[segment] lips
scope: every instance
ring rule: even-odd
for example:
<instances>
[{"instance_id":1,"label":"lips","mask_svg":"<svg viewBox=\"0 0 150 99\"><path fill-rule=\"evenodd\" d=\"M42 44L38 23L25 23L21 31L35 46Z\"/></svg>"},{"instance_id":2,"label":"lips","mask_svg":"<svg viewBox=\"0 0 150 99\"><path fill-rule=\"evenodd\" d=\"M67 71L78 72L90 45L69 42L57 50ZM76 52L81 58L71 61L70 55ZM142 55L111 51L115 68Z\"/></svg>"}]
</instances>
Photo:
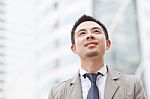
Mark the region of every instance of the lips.
<instances>
[{"instance_id":1,"label":"lips","mask_svg":"<svg viewBox=\"0 0 150 99\"><path fill-rule=\"evenodd\" d=\"M92 45L90 46L95 45L99 44L95 41L91 41L87 42L83 45L87 46Z\"/></svg>"}]
</instances>

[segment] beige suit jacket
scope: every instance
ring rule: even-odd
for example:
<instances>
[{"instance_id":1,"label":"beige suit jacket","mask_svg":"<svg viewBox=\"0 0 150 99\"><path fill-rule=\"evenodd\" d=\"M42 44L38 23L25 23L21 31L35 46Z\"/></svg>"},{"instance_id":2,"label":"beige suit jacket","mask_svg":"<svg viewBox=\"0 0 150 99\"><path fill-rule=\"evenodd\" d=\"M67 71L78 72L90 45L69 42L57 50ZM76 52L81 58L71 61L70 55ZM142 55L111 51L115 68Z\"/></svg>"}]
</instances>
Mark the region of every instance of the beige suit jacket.
<instances>
[{"instance_id":1,"label":"beige suit jacket","mask_svg":"<svg viewBox=\"0 0 150 99\"><path fill-rule=\"evenodd\" d=\"M126 75L122 73L114 71L109 68L108 69L108 73L106 81L104 97L104 99L147 99L141 82L139 79L132 75ZM56 86L52 88L49 94L48 99L83 99L82 93L80 77L79 78L79 73L71 79L68 80L63 82Z\"/></svg>"}]
</instances>

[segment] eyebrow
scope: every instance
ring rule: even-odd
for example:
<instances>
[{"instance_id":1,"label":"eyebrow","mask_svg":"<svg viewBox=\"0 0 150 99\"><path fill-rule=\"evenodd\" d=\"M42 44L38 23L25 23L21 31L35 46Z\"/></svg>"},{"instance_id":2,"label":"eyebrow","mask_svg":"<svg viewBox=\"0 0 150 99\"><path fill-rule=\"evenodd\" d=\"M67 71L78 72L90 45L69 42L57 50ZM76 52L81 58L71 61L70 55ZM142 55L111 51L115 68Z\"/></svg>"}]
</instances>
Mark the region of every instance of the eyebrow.
<instances>
[{"instance_id":1,"label":"eyebrow","mask_svg":"<svg viewBox=\"0 0 150 99\"><path fill-rule=\"evenodd\" d=\"M90 29L92 30L97 29L101 31L103 31L98 27L94 27ZM86 29L79 29L81 30L77 31L77 33L81 32L82 31L86 31Z\"/></svg>"},{"instance_id":2,"label":"eyebrow","mask_svg":"<svg viewBox=\"0 0 150 99\"><path fill-rule=\"evenodd\" d=\"M98 27L93 27L92 30L97 29L101 31L103 31Z\"/></svg>"}]
</instances>

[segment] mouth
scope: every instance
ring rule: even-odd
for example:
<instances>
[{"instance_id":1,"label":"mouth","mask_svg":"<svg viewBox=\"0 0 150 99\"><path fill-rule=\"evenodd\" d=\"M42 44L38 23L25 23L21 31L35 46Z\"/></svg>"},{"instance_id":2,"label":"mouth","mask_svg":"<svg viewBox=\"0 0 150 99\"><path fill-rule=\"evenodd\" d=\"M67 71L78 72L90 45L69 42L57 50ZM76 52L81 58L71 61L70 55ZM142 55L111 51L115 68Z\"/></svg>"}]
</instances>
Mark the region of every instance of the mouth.
<instances>
[{"instance_id":1,"label":"mouth","mask_svg":"<svg viewBox=\"0 0 150 99\"><path fill-rule=\"evenodd\" d=\"M98 43L94 41L89 41L91 42L87 42L83 45L85 45L85 47L90 46L94 46L98 45Z\"/></svg>"}]
</instances>

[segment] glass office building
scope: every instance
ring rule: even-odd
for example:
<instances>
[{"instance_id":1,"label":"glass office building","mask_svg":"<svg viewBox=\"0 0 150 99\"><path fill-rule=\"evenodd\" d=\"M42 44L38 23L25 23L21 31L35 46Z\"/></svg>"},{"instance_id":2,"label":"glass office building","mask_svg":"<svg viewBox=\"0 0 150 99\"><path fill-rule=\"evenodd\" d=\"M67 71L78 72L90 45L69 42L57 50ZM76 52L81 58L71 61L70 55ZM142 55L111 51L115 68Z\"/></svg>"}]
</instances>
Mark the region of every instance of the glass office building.
<instances>
[{"instance_id":1,"label":"glass office building","mask_svg":"<svg viewBox=\"0 0 150 99\"><path fill-rule=\"evenodd\" d=\"M111 67L119 71L125 72L129 74L135 74L142 79L143 83L146 88L146 79L148 79L144 76L144 66L140 64L143 62L143 55L142 49L141 34L142 34L140 25L140 10L144 7L139 5L142 4L140 0L134 1L136 0L113 0L115 1L107 0L96 0L92 1L93 0L89 1L90 7L91 9L87 13L95 17L104 23L108 29L112 43L111 49L107 52L106 57L106 63ZM57 34L60 38L53 42L54 45L61 45L58 47L59 46L55 47L52 48L56 48L55 51L51 51L54 55L53 57L59 56L59 58L53 59L52 58L53 62L54 69L51 69L54 74L58 71L60 75L52 77L52 84L63 80L66 79L78 69L79 65L79 61L77 57L69 52L70 53L64 53L67 51L65 50L70 51L70 40L67 39L71 37L69 37L72 24L79 16L83 14L80 4L82 5L82 7L87 4L80 2L77 6L79 7L73 7L73 6L74 4L78 3L78 1L74 1L77 2L72 4L69 3L62 8L68 7L66 8L71 9L72 9L70 13L74 13L72 14L67 14L67 17L68 18L62 20L61 22L61 19L56 20L59 21L56 26L60 26L60 32L58 28L57 30L58 32L53 31L53 35ZM62 33L62 29L61 27L63 24L65 32L63 34L64 36L66 32L66 38L64 39L58 34ZM57 54L56 53L60 52L56 50L56 49L60 47L63 49L61 53ZM66 16L66 15L61 14L59 18L65 18ZM149 1L144 0L145 4L149 4ZM62 46L60 42L65 42L67 43ZM90 8L85 6L84 9ZM79 13L77 9L77 8L80 8ZM72 0L66 0L68 2ZM75 14L77 10L78 14ZM139 70L139 67L143 69ZM150 59L150 58L147 57L147 59ZM70 4L72 7L70 8ZM72 10L75 9L76 11ZM67 9L66 12L68 11Z\"/></svg>"},{"instance_id":2,"label":"glass office building","mask_svg":"<svg viewBox=\"0 0 150 99\"><path fill-rule=\"evenodd\" d=\"M110 34L111 42L112 40L112 45L110 53L108 55L107 59L110 64L115 68L120 71L121 71L134 74L135 71L140 62L140 57L141 59L140 52L140 45L138 25L137 13L136 6L136 1L134 0L113 0L115 1L107 0L104 1L100 0L96 0L93 6L95 10L94 13L95 17L96 16L104 22L107 26L109 30Z\"/></svg>"},{"instance_id":3,"label":"glass office building","mask_svg":"<svg viewBox=\"0 0 150 99\"><path fill-rule=\"evenodd\" d=\"M5 74L6 62L5 58L6 60L6 55L5 50L6 46L5 45L6 41L5 28L5 2L6 1L2 0L0 2L0 99L4 99L5 98L4 93L5 84L6 80L5 79Z\"/></svg>"},{"instance_id":4,"label":"glass office building","mask_svg":"<svg viewBox=\"0 0 150 99\"><path fill-rule=\"evenodd\" d=\"M131 74L135 74L142 79L145 88L148 96L150 99L150 80L148 80L148 77L150 69L149 65L150 55L150 43L149 36L150 29L149 25L150 21L150 6L149 8L150 0L83 0L26 0L15 0L17 3L7 0L6 5L6 16L0 8L0 94L3 93L3 97L1 99L5 98L6 99L47 99L50 88L54 85L73 76L78 70L80 65L78 56L73 53L70 48L71 44L71 37L70 35L71 29L74 23L81 15L85 14L90 15L95 17L104 23L108 29L112 43L111 49L107 51L106 56L106 64L115 69L119 71L125 72ZM3 0L0 3L0 7L4 9ZM3 85L3 78L6 81ZM2 29L4 25L7 29ZM5 53L8 57L3 57ZM4 21L2 21L6 19L6 26ZM3 45L7 45L6 49ZM1 73L5 72L4 75Z\"/></svg>"},{"instance_id":5,"label":"glass office building","mask_svg":"<svg viewBox=\"0 0 150 99\"><path fill-rule=\"evenodd\" d=\"M39 17L38 30L37 30L39 35L38 36L38 61L37 65L38 75L38 85L39 89L38 94L41 94L40 99L46 98L48 94L48 90L55 84L63 80L68 78L74 74L77 70L79 66L78 60L76 56L71 52L71 47L70 49L71 44L70 35L71 28L75 20L84 13L90 14L91 15L92 8L91 4L92 4L90 0L86 0L85 4L85 0L81 1L77 0L69 0L59 1L56 0L49 2L49 5L47 5L46 4L47 8L45 8L45 5L41 5L39 4L42 8L38 10L41 17ZM41 14L45 13L44 14L44 15Z\"/></svg>"}]
</instances>

